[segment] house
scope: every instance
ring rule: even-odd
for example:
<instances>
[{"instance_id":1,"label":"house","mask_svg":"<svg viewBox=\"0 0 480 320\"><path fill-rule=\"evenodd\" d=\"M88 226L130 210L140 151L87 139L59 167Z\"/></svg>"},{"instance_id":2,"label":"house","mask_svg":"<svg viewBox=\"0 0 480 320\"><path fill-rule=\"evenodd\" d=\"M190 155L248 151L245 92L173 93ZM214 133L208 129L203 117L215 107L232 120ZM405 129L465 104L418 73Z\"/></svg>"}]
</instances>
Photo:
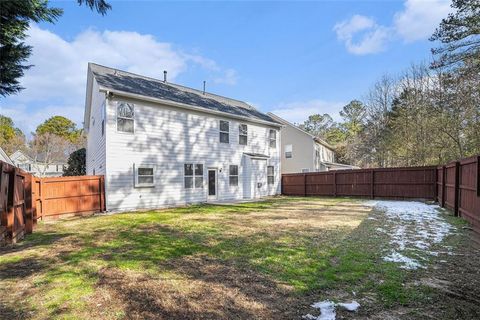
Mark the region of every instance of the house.
<instances>
[{"instance_id":1,"label":"house","mask_svg":"<svg viewBox=\"0 0 480 320\"><path fill-rule=\"evenodd\" d=\"M0 161L1 161L5 162L11 165L14 165L10 158L2 148L0 146Z\"/></svg>"},{"instance_id":2,"label":"house","mask_svg":"<svg viewBox=\"0 0 480 320\"><path fill-rule=\"evenodd\" d=\"M322 171L337 170L354 169L359 167L337 163L335 161L335 156L333 147L321 139L303 130L297 126L278 116L272 113L267 113L271 118L282 124L281 137L281 156L282 168L281 173L319 172Z\"/></svg>"},{"instance_id":3,"label":"house","mask_svg":"<svg viewBox=\"0 0 480 320\"><path fill-rule=\"evenodd\" d=\"M30 173L35 176L42 177L55 177L62 176L65 168L67 164L63 162L46 163L41 159L37 159L37 161L25 153L20 150L16 150L10 157L14 165Z\"/></svg>"},{"instance_id":4,"label":"house","mask_svg":"<svg viewBox=\"0 0 480 320\"><path fill-rule=\"evenodd\" d=\"M84 127L87 137L86 173L105 175L106 210L119 211L162 207L195 203L252 199L280 193L281 170L280 163L280 124L270 117L244 102L220 96L167 82L165 71L163 81L90 63L88 67Z\"/></svg>"}]
</instances>

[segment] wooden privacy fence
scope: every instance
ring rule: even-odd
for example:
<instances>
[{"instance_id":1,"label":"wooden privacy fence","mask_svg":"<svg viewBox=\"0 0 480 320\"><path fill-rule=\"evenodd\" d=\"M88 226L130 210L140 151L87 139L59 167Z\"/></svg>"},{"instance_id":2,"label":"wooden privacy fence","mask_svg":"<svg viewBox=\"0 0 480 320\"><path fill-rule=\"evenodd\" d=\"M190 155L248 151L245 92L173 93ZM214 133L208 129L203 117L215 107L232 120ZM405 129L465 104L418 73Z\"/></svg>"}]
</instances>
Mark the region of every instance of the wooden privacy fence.
<instances>
[{"instance_id":1,"label":"wooden privacy fence","mask_svg":"<svg viewBox=\"0 0 480 320\"><path fill-rule=\"evenodd\" d=\"M435 173L436 167L410 167L408 168L383 168L334 171L292 174L286 174L282 175L282 193L286 195L309 196L354 196L376 198L374 197L401 199L412 198L435 199Z\"/></svg>"},{"instance_id":2,"label":"wooden privacy fence","mask_svg":"<svg viewBox=\"0 0 480 320\"><path fill-rule=\"evenodd\" d=\"M471 223L474 230L480 234L480 156L475 156L446 164L446 165L437 167L437 201L442 207L446 207L452 210L456 216L461 216Z\"/></svg>"},{"instance_id":3,"label":"wooden privacy fence","mask_svg":"<svg viewBox=\"0 0 480 320\"><path fill-rule=\"evenodd\" d=\"M68 177L38 178L16 167L0 161L0 245L11 242L15 242L23 238L25 233L31 233L38 219L42 219L46 217L57 217L68 214L81 214L105 211L105 205L104 176L84 176Z\"/></svg>"},{"instance_id":4,"label":"wooden privacy fence","mask_svg":"<svg viewBox=\"0 0 480 320\"><path fill-rule=\"evenodd\" d=\"M298 196L354 196L374 198L409 199L424 199L437 201L441 206L451 209L455 215L463 217L471 223L475 231L480 234L480 156L475 156L446 164L438 167L419 167L362 169L357 170L286 174L282 175L282 194Z\"/></svg>"}]
</instances>

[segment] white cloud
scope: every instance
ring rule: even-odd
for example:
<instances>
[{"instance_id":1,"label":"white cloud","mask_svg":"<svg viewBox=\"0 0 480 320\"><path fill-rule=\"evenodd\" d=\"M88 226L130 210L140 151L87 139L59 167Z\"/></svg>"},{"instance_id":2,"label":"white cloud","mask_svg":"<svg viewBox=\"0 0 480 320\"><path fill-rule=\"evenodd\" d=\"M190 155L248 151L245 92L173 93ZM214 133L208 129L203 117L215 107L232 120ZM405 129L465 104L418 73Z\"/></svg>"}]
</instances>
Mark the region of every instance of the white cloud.
<instances>
[{"instance_id":1,"label":"white cloud","mask_svg":"<svg viewBox=\"0 0 480 320\"><path fill-rule=\"evenodd\" d=\"M310 115L315 114L321 114L328 113L335 121L340 119L339 112L343 107L347 103L339 102L329 102L321 100L308 100L310 101L298 102L283 103L273 108L271 112L293 123L303 123Z\"/></svg>"},{"instance_id":2,"label":"white cloud","mask_svg":"<svg viewBox=\"0 0 480 320\"><path fill-rule=\"evenodd\" d=\"M334 27L338 39L343 42L350 53L361 55L375 53L383 51L385 48L386 43L391 35L389 28L379 25L372 19L361 15L355 15L349 19L336 24Z\"/></svg>"},{"instance_id":3,"label":"white cloud","mask_svg":"<svg viewBox=\"0 0 480 320\"><path fill-rule=\"evenodd\" d=\"M443 18L447 17L448 13L452 10L450 6L451 2L450 0L407 0L404 4L404 10L395 14L394 19L394 24L396 31L406 42L410 42L418 40L428 39L432 34Z\"/></svg>"},{"instance_id":4,"label":"white cloud","mask_svg":"<svg viewBox=\"0 0 480 320\"><path fill-rule=\"evenodd\" d=\"M9 97L0 108L0 113L12 115L16 123L27 132L33 129L40 123L50 116L57 114L64 114L81 126L84 105L87 67L87 62L93 62L152 77L163 78L163 70L167 70L169 80L173 80L180 74L185 72L192 67L199 67L206 72L213 78L223 79L222 83L231 85L236 83L236 72L232 69L223 69L215 61L197 54L187 53L179 49L173 44L156 40L152 35L121 31L105 31L101 32L91 29L85 30L69 41L48 30L40 28L37 24L32 24L28 32L27 44L34 46L29 62L34 65L21 80L21 84L26 88L17 95ZM46 106L37 111L38 105L42 103ZM22 119L30 119L27 123ZM16 106L15 110L10 106Z\"/></svg>"},{"instance_id":5,"label":"white cloud","mask_svg":"<svg viewBox=\"0 0 480 320\"><path fill-rule=\"evenodd\" d=\"M443 18L445 18L452 9L450 8L451 0L405 0L403 9L395 13L392 19L392 26L386 26L378 24L374 19L360 15L354 15L349 19L336 24L333 29L336 33L338 40L344 43L347 50L351 53L359 55L377 53L385 50L389 41L397 39L401 39L407 43L415 41L428 39L432 34Z\"/></svg>"}]
</instances>

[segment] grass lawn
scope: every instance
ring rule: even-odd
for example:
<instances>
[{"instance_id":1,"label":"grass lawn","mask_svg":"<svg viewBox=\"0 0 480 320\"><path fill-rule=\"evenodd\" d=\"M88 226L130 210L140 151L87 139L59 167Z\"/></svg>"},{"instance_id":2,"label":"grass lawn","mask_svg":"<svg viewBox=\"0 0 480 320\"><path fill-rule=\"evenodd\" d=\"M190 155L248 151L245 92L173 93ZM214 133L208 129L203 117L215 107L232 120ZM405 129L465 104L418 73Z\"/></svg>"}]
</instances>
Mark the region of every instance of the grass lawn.
<instances>
[{"instance_id":1,"label":"grass lawn","mask_svg":"<svg viewBox=\"0 0 480 320\"><path fill-rule=\"evenodd\" d=\"M363 200L340 198L292 198L280 197L261 202L226 205L198 205L174 209L98 216L41 222L33 233L16 246L0 249L0 314L9 319L145 319L252 319L298 319L312 311L310 304L322 300L346 301L357 300L362 306L356 314L338 312L340 318L427 318L475 318L480 312L478 305L480 255L477 247L472 245L460 219L446 217L458 230L441 245L452 247L453 254L442 254L430 259L426 269L406 270L382 259L389 245L387 234L375 231L384 225L382 214L365 205Z\"/></svg>"}]
</instances>

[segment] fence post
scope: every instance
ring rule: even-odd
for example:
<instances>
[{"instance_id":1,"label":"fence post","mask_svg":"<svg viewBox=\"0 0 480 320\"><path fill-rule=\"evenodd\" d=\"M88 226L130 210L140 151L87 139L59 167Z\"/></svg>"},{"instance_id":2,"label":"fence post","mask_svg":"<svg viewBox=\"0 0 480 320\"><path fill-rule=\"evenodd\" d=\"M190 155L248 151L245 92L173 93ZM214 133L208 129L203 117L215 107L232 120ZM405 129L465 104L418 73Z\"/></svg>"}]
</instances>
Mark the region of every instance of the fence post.
<instances>
[{"instance_id":1,"label":"fence post","mask_svg":"<svg viewBox=\"0 0 480 320\"><path fill-rule=\"evenodd\" d=\"M336 175L336 171L333 171L333 196L336 197L337 195L337 186Z\"/></svg>"},{"instance_id":2,"label":"fence post","mask_svg":"<svg viewBox=\"0 0 480 320\"><path fill-rule=\"evenodd\" d=\"M477 172L476 176L477 182L476 189L477 187L477 197L480 197L480 156L477 156Z\"/></svg>"},{"instance_id":3,"label":"fence post","mask_svg":"<svg viewBox=\"0 0 480 320\"><path fill-rule=\"evenodd\" d=\"M304 197L308 196L307 195L307 188L306 179L306 175L304 172L303 176L304 180L303 178L304 182L303 185Z\"/></svg>"},{"instance_id":4,"label":"fence post","mask_svg":"<svg viewBox=\"0 0 480 320\"><path fill-rule=\"evenodd\" d=\"M454 214L455 216L459 216L459 212L460 190L459 186L460 178L460 165L459 161L456 161L455 164L455 179L454 198Z\"/></svg>"},{"instance_id":5,"label":"fence post","mask_svg":"<svg viewBox=\"0 0 480 320\"><path fill-rule=\"evenodd\" d=\"M100 194L100 212L104 212L105 210L105 195L104 180L104 176L102 175L99 180L100 184L99 188ZM283 180L283 175L282 177L282 182Z\"/></svg>"},{"instance_id":6,"label":"fence post","mask_svg":"<svg viewBox=\"0 0 480 320\"><path fill-rule=\"evenodd\" d=\"M30 174L26 174L24 180L24 203L26 220L25 223L25 231L28 235L29 234L33 232L33 207L32 202L33 198L32 195L33 189L32 185L33 181L32 177Z\"/></svg>"},{"instance_id":7,"label":"fence post","mask_svg":"<svg viewBox=\"0 0 480 320\"><path fill-rule=\"evenodd\" d=\"M374 199L375 195L375 182L374 178L375 174L375 169L371 169L371 198Z\"/></svg>"},{"instance_id":8,"label":"fence post","mask_svg":"<svg viewBox=\"0 0 480 320\"><path fill-rule=\"evenodd\" d=\"M33 224L34 228L37 224L38 219L37 212L37 206L38 192L34 191L38 189L37 182L37 177L36 179L33 175L32 177L32 210Z\"/></svg>"},{"instance_id":9,"label":"fence post","mask_svg":"<svg viewBox=\"0 0 480 320\"><path fill-rule=\"evenodd\" d=\"M447 178L446 169L446 165L442 166L442 192L441 207L444 208L445 206L445 202L446 194L445 196L446 188L446 176Z\"/></svg>"},{"instance_id":10,"label":"fence post","mask_svg":"<svg viewBox=\"0 0 480 320\"><path fill-rule=\"evenodd\" d=\"M433 198L434 202L438 202L438 169L439 168L435 167L434 172L434 191Z\"/></svg>"},{"instance_id":11,"label":"fence post","mask_svg":"<svg viewBox=\"0 0 480 320\"><path fill-rule=\"evenodd\" d=\"M8 175L9 179L7 195L7 211L6 209L7 216L6 220L7 224L7 233L11 241L15 244L14 231L15 233L14 227L15 215L14 206L15 196L14 198L15 188L15 168L13 167L9 169Z\"/></svg>"}]
</instances>

